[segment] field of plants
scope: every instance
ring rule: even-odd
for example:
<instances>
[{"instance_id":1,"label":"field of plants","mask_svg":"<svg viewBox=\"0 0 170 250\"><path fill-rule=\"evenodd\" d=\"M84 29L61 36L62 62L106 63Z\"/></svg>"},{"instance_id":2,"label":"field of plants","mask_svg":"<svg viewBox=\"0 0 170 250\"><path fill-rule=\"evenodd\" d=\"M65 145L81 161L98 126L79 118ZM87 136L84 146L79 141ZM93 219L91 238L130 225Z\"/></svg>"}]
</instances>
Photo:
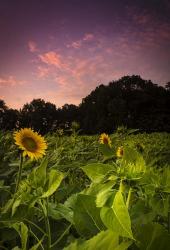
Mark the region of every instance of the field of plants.
<instances>
[{"instance_id":1,"label":"field of plants","mask_svg":"<svg viewBox=\"0 0 170 250\"><path fill-rule=\"evenodd\" d=\"M44 138L30 129L24 129L15 133L0 133L0 249L9 250L58 250L62 249L67 250L165 250L170 249L170 133L156 133L148 134L137 131L120 128L113 134L109 136L105 134L93 136L81 136L75 126L67 134L61 129L52 134L47 134Z\"/></svg>"}]
</instances>

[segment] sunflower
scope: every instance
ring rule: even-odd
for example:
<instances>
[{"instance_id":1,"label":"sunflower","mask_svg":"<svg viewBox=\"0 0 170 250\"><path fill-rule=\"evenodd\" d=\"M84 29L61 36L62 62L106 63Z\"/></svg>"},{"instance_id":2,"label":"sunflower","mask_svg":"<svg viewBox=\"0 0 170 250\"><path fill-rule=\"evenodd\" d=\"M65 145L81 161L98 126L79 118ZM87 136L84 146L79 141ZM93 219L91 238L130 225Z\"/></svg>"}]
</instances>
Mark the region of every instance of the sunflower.
<instances>
[{"instance_id":1,"label":"sunflower","mask_svg":"<svg viewBox=\"0 0 170 250\"><path fill-rule=\"evenodd\" d=\"M47 145L45 139L40 135L36 132L29 128L25 128L18 131L14 132L14 137L15 143L22 151L23 149L23 156L24 156L28 155L32 160L34 159L36 160L43 157L44 154L45 156L45 150L47 149Z\"/></svg>"},{"instance_id":2,"label":"sunflower","mask_svg":"<svg viewBox=\"0 0 170 250\"><path fill-rule=\"evenodd\" d=\"M104 144L109 146L110 148L111 146L111 140L107 134L103 133L100 135L99 142L100 140L100 144Z\"/></svg>"},{"instance_id":3,"label":"sunflower","mask_svg":"<svg viewBox=\"0 0 170 250\"><path fill-rule=\"evenodd\" d=\"M116 152L117 157L123 157L123 153L124 153L123 149L122 145L120 148L119 146Z\"/></svg>"}]
</instances>

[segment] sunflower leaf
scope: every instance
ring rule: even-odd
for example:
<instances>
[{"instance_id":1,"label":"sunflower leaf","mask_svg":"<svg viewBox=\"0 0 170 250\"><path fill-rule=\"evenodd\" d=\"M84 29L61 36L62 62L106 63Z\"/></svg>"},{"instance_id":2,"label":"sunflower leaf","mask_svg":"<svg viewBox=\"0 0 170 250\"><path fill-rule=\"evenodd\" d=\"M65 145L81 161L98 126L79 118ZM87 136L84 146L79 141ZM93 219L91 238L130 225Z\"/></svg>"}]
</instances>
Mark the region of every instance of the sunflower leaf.
<instances>
[{"instance_id":1,"label":"sunflower leaf","mask_svg":"<svg viewBox=\"0 0 170 250\"><path fill-rule=\"evenodd\" d=\"M42 198L46 198L50 196L56 191L64 177L64 174L56 170L52 169L49 174L48 190L45 192L44 193L42 196Z\"/></svg>"},{"instance_id":2,"label":"sunflower leaf","mask_svg":"<svg viewBox=\"0 0 170 250\"><path fill-rule=\"evenodd\" d=\"M48 162L47 158L46 158L41 162L40 166L33 170L33 171L30 176L30 180L33 187L37 188L38 187L44 187L46 183L46 170Z\"/></svg>"},{"instance_id":3,"label":"sunflower leaf","mask_svg":"<svg viewBox=\"0 0 170 250\"><path fill-rule=\"evenodd\" d=\"M97 163L92 163L87 165L81 168L83 169L83 170L86 174L91 180L92 181L96 183L100 182L109 172L114 170L113 166L109 164Z\"/></svg>"},{"instance_id":4,"label":"sunflower leaf","mask_svg":"<svg viewBox=\"0 0 170 250\"><path fill-rule=\"evenodd\" d=\"M131 239L134 239L133 236L131 229L131 223L130 218L127 207L126 206L124 202L123 197L120 191L118 191L115 196L112 207L111 208L107 207L102 207L100 215L102 220L106 227L111 230L118 233L120 236L127 237Z\"/></svg>"}]
</instances>

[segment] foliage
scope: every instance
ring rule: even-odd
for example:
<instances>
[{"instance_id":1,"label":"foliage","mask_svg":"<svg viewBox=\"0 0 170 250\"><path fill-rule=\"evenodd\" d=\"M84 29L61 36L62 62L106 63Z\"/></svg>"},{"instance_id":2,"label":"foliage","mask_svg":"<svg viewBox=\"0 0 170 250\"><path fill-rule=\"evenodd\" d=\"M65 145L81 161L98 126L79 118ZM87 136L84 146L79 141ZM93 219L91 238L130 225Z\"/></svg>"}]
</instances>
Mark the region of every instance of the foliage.
<instances>
[{"instance_id":1,"label":"foliage","mask_svg":"<svg viewBox=\"0 0 170 250\"><path fill-rule=\"evenodd\" d=\"M129 130L124 127L119 128L115 134L110 135L111 145L99 144L99 136L79 136L78 125L72 124L71 136L66 136L64 131L46 135L46 140L48 144L47 154L43 160L31 161L26 157L24 158L21 179L17 192L14 191L19 162L18 158L20 153L16 147L10 133L1 134L0 141L0 249L27 250L45 249L86 250L108 250L146 250L168 250L170 242L170 163L169 155L170 135L166 133L136 134L137 130ZM123 153L121 157L116 156L117 147L123 147Z\"/></svg>"}]
</instances>

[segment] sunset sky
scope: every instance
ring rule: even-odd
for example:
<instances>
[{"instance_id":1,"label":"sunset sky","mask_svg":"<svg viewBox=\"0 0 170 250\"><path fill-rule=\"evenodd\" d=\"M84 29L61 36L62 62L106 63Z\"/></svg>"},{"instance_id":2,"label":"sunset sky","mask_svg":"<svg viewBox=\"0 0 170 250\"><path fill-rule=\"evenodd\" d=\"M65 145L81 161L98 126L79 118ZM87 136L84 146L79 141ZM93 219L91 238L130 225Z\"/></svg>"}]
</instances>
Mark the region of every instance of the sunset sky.
<instances>
[{"instance_id":1,"label":"sunset sky","mask_svg":"<svg viewBox=\"0 0 170 250\"><path fill-rule=\"evenodd\" d=\"M170 80L170 0L164 0L64 0L0 0L0 99L3 99L10 108L21 108L23 104L30 101L34 98L40 98L53 103L59 108L66 103L80 104L82 98L89 94L96 86L102 83L106 85L109 81L118 79L122 76L136 74L145 79L150 79L155 83L163 85Z\"/></svg>"}]
</instances>

